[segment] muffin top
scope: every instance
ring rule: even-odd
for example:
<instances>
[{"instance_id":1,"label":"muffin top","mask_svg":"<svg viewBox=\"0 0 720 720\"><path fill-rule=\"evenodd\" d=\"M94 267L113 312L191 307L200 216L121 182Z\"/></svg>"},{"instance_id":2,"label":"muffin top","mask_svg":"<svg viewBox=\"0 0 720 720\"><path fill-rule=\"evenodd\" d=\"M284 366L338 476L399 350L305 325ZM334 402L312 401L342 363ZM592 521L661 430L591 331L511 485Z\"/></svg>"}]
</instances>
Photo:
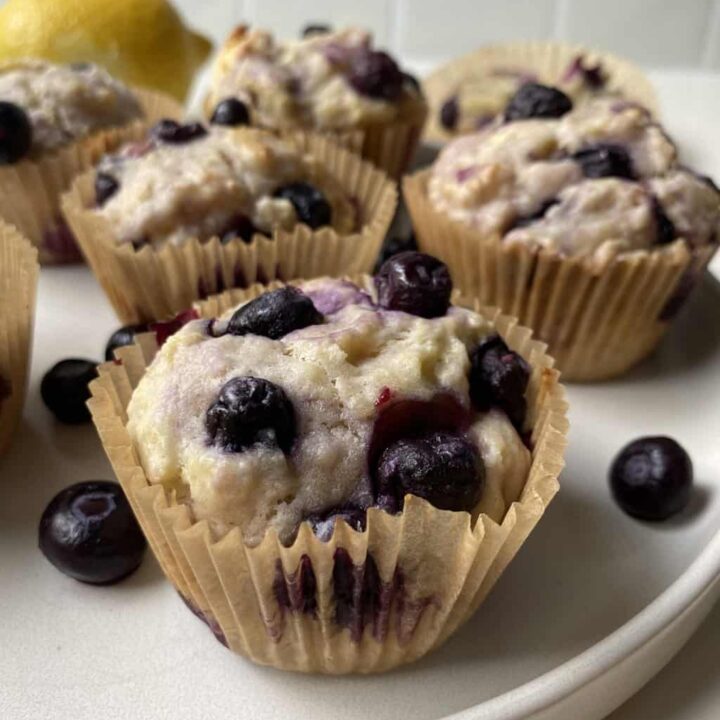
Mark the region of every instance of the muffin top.
<instances>
[{"instance_id":1,"label":"muffin top","mask_svg":"<svg viewBox=\"0 0 720 720\"><path fill-rule=\"evenodd\" d=\"M447 145L432 168L428 186L429 197L435 208L487 236L500 235L506 243L520 243L545 248L569 256L589 256L601 263L619 252L651 249L681 239L692 247L716 242L720 219L720 194L712 181L678 165L676 146L643 107L605 97L597 98L573 108L571 100L559 90L528 83L510 100L503 116L479 132L458 138Z\"/></svg>"},{"instance_id":2,"label":"muffin top","mask_svg":"<svg viewBox=\"0 0 720 720\"><path fill-rule=\"evenodd\" d=\"M135 391L128 408L128 428L150 481L177 491L199 519L206 518L219 533L238 526L246 542L257 545L268 528L275 528L283 542L291 542L301 521L308 520L319 538L328 539L338 516L360 531L369 506L399 513L406 493L420 495L440 509L488 514L499 522L510 503L517 499L527 477L531 456L518 434L525 421L525 394L530 370L524 360L508 349L481 315L448 304L451 288L448 271L439 261L419 253L404 253L390 260L367 288L345 280L323 278L270 291L215 320L192 320L163 345Z\"/></svg>"},{"instance_id":3,"label":"muffin top","mask_svg":"<svg viewBox=\"0 0 720 720\"><path fill-rule=\"evenodd\" d=\"M208 112L212 113L219 103L229 98L240 99L248 109L253 124L276 129L303 128L330 129L350 129L371 124L415 119L425 114L425 102L417 82L413 77L403 72L387 53L373 49L370 33L354 28L333 32L317 32L299 40L278 43L267 31L249 29L242 26L234 31L225 43L215 66L211 91L207 101Z\"/></svg>"},{"instance_id":4,"label":"muffin top","mask_svg":"<svg viewBox=\"0 0 720 720\"><path fill-rule=\"evenodd\" d=\"M577 106L588 100L604 97L613 97L617 100L622 97L610 70L604 66L602 59L589 53L579 53L572 58L564 69L558 75L540 77L532 67L518 64L497 64L486 68L481 72L476 71L460 80L448 93L437 109L439 126L447 133L455 135L472 133L492 122L522 85L529 82L545 82L562 90Z\"/></svg>"},{"instance_id":5,"label":"muffin top","mask_svg":"<svg viewBox=\"0 0 720 720\"><path fill-rule=\"evenodd\" d=\"M0 70L0 101L13 104L25 117L29 127L26 140L21 142L22 148L4 161L13 162L26 157L34 158L98 131L121 126L143 117L143 111L137 99L127 87L98 66L89 64L58 65L36 60L5 65ZM13 128L22 123L20 117L13 117Z\"/></svg>"},{"instance_id":6,"label":"muffin top","mask_svg":"<svg viewBox=\"0 0 720 720\"><path fill-rule=\"evenodd\" d=\"M211 126L209 130L197 123L182 125L165 119L152 129L146 141L125 146L119 153L104 158L98 166L96 176L96 211L110 223L118 242L159 246L166 243L181 244L192 237L204 240L217 236L224 242L237 238L249 242L256 232L272 235L274 229L290 230L300 222L314 228L329 226L342 233L351 232L356 226L356 211L350 199L342 193L333 177L309 156L301 153L291 141L281 139L270 132L252 128Z\"/></svg>"}]
</instances>

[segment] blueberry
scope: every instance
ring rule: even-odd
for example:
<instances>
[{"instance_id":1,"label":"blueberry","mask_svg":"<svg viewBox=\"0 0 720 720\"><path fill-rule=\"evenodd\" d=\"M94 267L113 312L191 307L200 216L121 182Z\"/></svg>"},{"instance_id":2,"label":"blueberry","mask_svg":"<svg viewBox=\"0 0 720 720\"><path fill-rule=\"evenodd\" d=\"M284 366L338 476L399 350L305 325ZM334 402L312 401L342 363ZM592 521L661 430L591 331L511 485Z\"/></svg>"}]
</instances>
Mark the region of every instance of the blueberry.
<instances>
[{"instance_id":1,"label":"blueberry","mask_svg":"<svg viewBox=\"0 0 720 720\"><path fill-rule=\"evenodd\" d=\"M609 476L611 490L616 501L624 511L633 516L647 520L663 520L683 510L689 502L693 481L693 469L691 460L686 451L673 439L661 436L639 438L625 446L613 461Z\"/></svg>"},{"instance_id":2,"label":"blueberry","mask_svg":"<svg viewBox=\"0 0 720 720\"><path fill-rule=\"evenodd\" d=\"M674 224L666 214L662 205L656 197L652 197L652 208L656 226L656 244L661 245L665 245L673 242L676 237L676 230Z\"/></svg>"},{"instance_id":3,"label":"blueberry","mask_svg":"<svg viewBox=\"0 0 720 720\"><path fill-rule=\"evenodd\" d=\"M14 164L23 158L29 153L32 143L33 131L28 115L21 107L9 102L0 101L0 165Z\"/></svg>"},{"instance_id":4,"label":"blueberry","mask_svg":"<svg viewBox=\"0 0 720 720\"><path fill-rule=\"evenodd\" d=\"M380 100L393 101L399 98L403 90L404 76L397 64L386 52L367 50L356 54L353 60L348 80L352 86L359 94Z\"/></svg>"},{"instance_id":5,"label":"blueberry","mask_svg":"<svg viewBox=\"0 0 720 720\"><path fill-rule=\"evenodd\" d=\"M530 375L530 367L522 357L509 349L503 340L497 335L493 335L481 342L470 355L471 365L469 377L470 393L471 399L477 410L486 411L494 407L504 410L510 420L517 429L521 430L525 420L527 405L525 395Z\"/></svg>"},{"instance_id":6,"label":"blueberry","mask_svg":"<svg viewBox=\"0 0 720 720\"><path fill-rule=\"evenodd\" d=\"M516 217L508 230L525 227L534 223L542 219L550 208L559 203L559 199L552 199L543 203L537 211L529 215Z\"/></svg>"},{"instance_id":7,"label":"blueberry","mask_svg":"<svg viewBox=\"0 0 720 720\"><path fill-rule=\"evenodd\" d=\"M285 454L289 452L296 435L295 415L293 405L282 388L267 380L250 376L242 376L231 379L223 386L217 398L206 412L206 426L211 444L228 452L242 452L256 445L281 449Z\"/></svg>"},{"instance_id":8,"label":"blueberry","mask_svg":"<svg viewBox=\"0 0 720 720\"><path fill-rule=\"evenodd\" d=\"M120 184L117 179L108 173L98 172L96 175L94 186L95 190L96 205L100 207L119 190Z\"/></svg>"},{"instance_id":9,"label":"blueberry","mask_svg":"<svg viewBox=\"0 0 720 720\"><path fill-rule=\"evenodd\" d=\"M444 102L441 107L439 116L441 125L449 131L453 131L457 125L459 117L459 106L457 96L452 96Z\"/></svg>"},{"instance_id":10,"label":"blueberry","mask_svg":"<svg viewBox=\"0 0 720 720\"><path fill-rule=\"evenodd\" d=\"M377 273L386 260L402 252L413 251L418 251L417 242L414 234L411 233L408 237L395 236L387 240L384 244L377 260L374 272Z\"/></svg>"},{"instance_id":11,"label":"blueberry","mask_svg":"<svg viewBox=\"0 0 720 720\"><path fill-rule=\"evenodd\" d=\"M274 197L286 199L293 205L299 221L314 229L330 224L332 220L332 208L321 191L309 183L301 182L294 182L279 188L274 192Z\"/></svg>"},{"instance_id":12,"label":"blueberry","mask_svg":"<svg viewBox=\"0 0 720 720\"><path fill-rule=\"evenodd\" d=\"M261 232L246 215L238 215L233 217L226 225L221 234L220 239L222 244L226 244L234 240L239 239L246 243L250 243L253 239L254 235Z\"/></svg>"},{"instance_id":13,"label":"blueberry","mask_svg":"<svg viewBox=\"0 0 720 720\"><path fill-rule=\"evenodd\" d=\"M128 576L140 565L146 546L146 541L125 496L117 483L105 481L90 481L75 484L61 491L50 501L42 515L39 526L39 547L47 559L61 572L81 582L96 584L112 584Z\"/></svg>"},{"instance_id":14,"label":"blueberry","mask_svg":"<svg viewBox=\"0 0 720 720\"><path fill-rule=\"evenodd\" d=\"M114 358L114 351L118 348L134 344L136 334L147 332L149 328L147 324L135 324L123 326L116 330L110 337L106 345L105 354L105 361L112 361Z\"/></svg>"},{"instance_id":15,"label":"blueberry","mask_svg":"<svg viewBox=\"0 0 720 720\"><path fill-rule=\"evenodd\" d=\"M439 260L427 254L409 251L394 255L382 265L374 280L377 291L379 305L385 309L402 311L427 318L443 316L449 307L452 290L452 283L447 266Z\"/></svg>"},{"instance_id":16,"label":"blueberry","mask_svg":"<svg viewBox=\"0 0 720 720\"><path fill-rule=\"evenodd\" d=\"M533 118L555 118L560 117L572 109L572 103L568 96L558 89L532 82L521 85L506 107L504 116L506 121L512 121Z\"/></svg>"},{"instance_id":17,"label":"blueberry","mask_svg":"<svg viewBox=\"0 0 720 720\"><path fill-rule=\"evenodd\" d=\"M617 177L633 180L635 176L632 161L625 148L619 145L606 143L599 143L581 149L575 152L572 157L581 167L584 177L589 178Z\"/></svg>"},{"instance_id":18,"label":"blueberry","mask_svg":"<svg viewBox=\"0 0 720 720\"><path fill-rule=\"evenodd\" d=\"M275 340L283 337L293 331L312 325L320 324L325 320L315 307L311 299L305 293L291 286L285 286L265 293L239 308L233 315L228 324L227 332L232 335L242 335L249 334L260 335Z\"/></svg>"},{"instance_id":19,"label":"blueberry","mask_svg":"<svg viewBox=\"0 0 720 720\"><path fill-rule=\"evenodd\" d=\"M41 395L44 403L60 422L68 424L79 424L89 421L91 417L86 403L90 396L89 384L97 375L95 362L84 359L71 358L60 361L45 373L41 383Z\"/></svg>"},{"instance_id":20,"label":"blueberry","mask_svg":"<svg viewBox=\"0 0 720 720\"><path fill-rule=\"evenodd\" d=\"M218 103L209 121L213 124L225 126L241 126L250 124L250 115L246 104L236 98L230 98L225 99Z\"/></svg>"},{"instance_id":21,"label":"blueberry","mask_svg":"<svg viewBox=\"0 0 720 720\"><path fill-rule=\"evenodd\" d=\"M317 23L312 23L307 25L302 29L301 36L304 38L310 37L316 35L328 34L332 32L332 28L329 24Z\"/></svg>"},{"instance_id":22,"label":"blueberry","mask_svg":"<svg viewBox=\"0 0 720 720\"><path fill-rule=\"evenodd\" d=\"M477 448L470 440L462 436L446 432L435 432L423 436L399 440L387 447L381 455L376 472L377 493L380 497L393 496L402 506L402 498L408 493L425 499L440 510L471 511L480 499L484 482L484 467Z\"/></svg>"},{"instance_id":23,"label":"blueberry","mask_svg":"<svg viewBox=\"0 0 720 720\"><path fill-rule=\"evenodd\" d=\"M171 144L183 144L207 135L207 131L202 124L198 123L181 124L176 121L169 119L162 119L151 130L151 136L155 139L159 141Z\"/></svg>"}]
</instances>

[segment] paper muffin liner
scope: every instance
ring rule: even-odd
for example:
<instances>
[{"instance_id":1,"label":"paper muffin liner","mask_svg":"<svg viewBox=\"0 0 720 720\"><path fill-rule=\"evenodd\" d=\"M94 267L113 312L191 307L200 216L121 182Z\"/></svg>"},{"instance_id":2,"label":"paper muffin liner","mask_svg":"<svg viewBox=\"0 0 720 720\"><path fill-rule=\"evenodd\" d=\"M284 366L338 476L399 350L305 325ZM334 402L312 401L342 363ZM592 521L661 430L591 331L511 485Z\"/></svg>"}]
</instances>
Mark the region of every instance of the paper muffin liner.
<instances>
[{"instance_id":1,"label":"paper muffin liner","mask_svg":"<svg viewBox=\"0 0 720 720\"><path fill-rule=\"evenodd\" d=\"M417 659L446 640L478 607L534 527L557 491L568 427L564 391L543 343L536 341L515 319L458 299L484 315L509 345L531 364L526 427L532 449L532 464L519 498L508 509L500 525L484 514L473 521L469 513L441 511L415 496L406 496L403 514L392 515L370 508L365 532L357 532L339 520L330 541L321 542L304 522L292 546L283 547L274 531L270 530L258 547L245 546L238 528L217 537L206 521L196 521L190 508L161 486L150 484L126 429L128 401L158 349L154 334L141 334L133 346L117 350L117 362L100 365L99 378L91 383L92 398L88 403L103 446L165 574L191 608L230 649L257 663L288 670L334 674L379 672ZM268 289L257 285L249 289L228 291L195 306L201 317L214 317ZM371 279L366 276L355 281L367 284Z\"/></svg>"},{"instance_id":2,"label":"paper muffin liner","mask_svg":"<svg viewBox=\"0 0 720 720\"><path fill-rule=\"evenodd\" d=\"M599 61L609 77L606 89L611 92L618 92L629 100L638 102L654 114L658 115L658 102L654 88L641 69L629 61L610 53L597 51L579 45L540 41L488 45L451 61L432 72L422 83L430 108L429 118L425 130L425 138L431 142L440 143L446 142L454 136L443 128L439 121L439 112L444 102L467 80L482 76L491 70L500 68L525 69L534 73L541 82L553 84L560 77L574 59L581 55L592 64Z\"/></svg>"},{"instance_id":3,"label":"paper muffin liner","mask_svg":"<svg viewBox=\"0 0 720 720\"><path fill-rule=\"evenodd\" d=\"M21 415L26 391L29 364L38 273L37 250L13 227L0 220L0 454L6 449Z\"/></svg>"},{"instance_id":4,"label":"paper muffin liner","mask_svg":"<svg viewBox=\"0 0 720 720\"><path fill-rule=\"evenodd\" d=\"M434 208L426 193L429 171L425 170L406 177L403 182L403 193L417 236L420 249L442 259L448 265L455 285L482 304L497 306L531 328L539 339L545 342L565 380L588 381L608 379L622 374L648 356L657 345L717 250L717 244L689 250L684 241L679 240L663 248L618 254L602 266L581 257L564 257L556 253L519 244L505 245L499 236L485 237L473 228L454 221Z\"/></svg>"},{"instance_id":5,"label":"paper muffin liner","mask_svg":"<svg viewBox=\"0 0 720 720\"><path fill-rule=\"evenodd\" d=\"M399 179L408 168L418 146L428 112L424 112L413 121L409 121L370 125L358 130L330 132L325 133L337 142L359 153L364 158L383 170L392 178Z\"/></svg>"},{"instance_id":6,"label":"paper muffin liner","mask_svg":"<svg viewBox=\"0 0 720 720\"><path fill-rule=\"evenodd\" d=\"M125 142L141 139L154 123L165 117L178 118L182 116L182 107L172 98L161 93L142 89L133 89L143 108L146 118L122 127L99 132L50 153L37 160L28 160L0 168L0 217L16 226L38 249L41 264L52 264L76 262L82 259L75 241L61 214L60 201L63 192L67 190L76 176L94 166L101 156Z\"/></svg>"},{"instance_id":7,"label":"paper muffin liner","mask_svg":"<svg viewBox=\"0 0 720 720\"><path fill-rule=\"evenodd\" d=\"M275 229L272 239L258 233L250 244L239 239L223 244L217 237L205 242L193 238L178 246L169 243L158 249L148 246L137 251L128 244L119 244L109 223L94 211L93 170L78 178L62 201L64 214L88 262L123 323L135 323L165 318L187 308L196 300L232 287L246 287L254 283L282 279L363 272L371 269L394 215L398 199L397 187L384 173L357 155L321 136L300 133L289 136L302 152L310 153L337 182L340 188L355 201L359 212L361 227L353 233L339 234L329 226L313 230L301 223L290 231Z\"/></svg>"}]
</instances>

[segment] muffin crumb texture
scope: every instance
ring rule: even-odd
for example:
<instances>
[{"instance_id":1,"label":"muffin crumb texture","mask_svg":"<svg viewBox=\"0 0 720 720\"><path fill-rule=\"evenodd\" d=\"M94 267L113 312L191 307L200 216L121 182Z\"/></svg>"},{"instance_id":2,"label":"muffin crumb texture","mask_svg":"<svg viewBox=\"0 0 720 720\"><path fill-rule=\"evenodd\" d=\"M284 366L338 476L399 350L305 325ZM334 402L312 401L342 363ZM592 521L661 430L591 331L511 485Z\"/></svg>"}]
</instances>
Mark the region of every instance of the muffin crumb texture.
<instances>
[{"instance_id":1,"label":"muffin crumb texture","mask_svg":"<svg viewBox=\"0 0 720 720\"><path fill-rule=\"evenodd\" d=\"M146 141L127 146L118 153L103 159L99 166L96 180L97 212L109 223L120 243L163 245L169 243L180 245L193 237L204 241L216 236L224 242L237 238L249 242L256 232L271 236L275 229L290 230L301 221L314 229L328 225L341 234L355 230L357 212L350 198L343 194L328 172L309 156L300 152L293 143L261 130L212 126L208 132L201 126L179 126L165 121L170 129L153 130Z\"/></svg>"},{"instance_id":2,"label":"muffin crumb texture","mask_svg":"<svg viewBox=\"0 0 720 720\"><path fill-rule=\"evenodd\" d=\"M228 98L238 98L249 107L253 124L275 129L308 128L339 130L404 120L413 121L425 114L425 103L417 81L399 68L397 64L387 53L373 49L370 33L359 29L351 28L333 32L312 33L301 39L280 43L269 32L239 27L227 40L216 63L210 95L207 101L209 111Z\"/></svg>"},{"instance_id":3,"label":"muffin crumb texture","mask_svg":"<svg viewBox=\"0 0 720 720\"><path fill-rule=\"evenodd\" d=\"M57 65L37 60L6 64L0 71L0 98L21 108L28 116L32 130L32 142L28 157L35 158L99 131L122 126L143 117L142 108L130 89L102 68L93 64Z\"/></svg>"},{"instance_id":4,"label":"muffin crumb texture","mask_svg":"<svg viewBox=\"0 0 720 720\"><path fill-rule=\"evenodd\" d=\"M443 459L464 474L478 472L479 502L473 494L472 514L486 513L498 523L521 491L530 467L530 454L505 412L496 406L477 410L470 399L471 354L492 333L488 323L476 313L453 306L442 316L429 319L379 307L372 292L347 281L320 279L303 283L290 299L296 329L276 339L245 331L258 326L275 305L266 299L239 315L237 308L216 321L198 320L188 323L164 344L133 394L128 410L128 428L150 482L162 484L191 506L196 519L207 519L218 535L238 526L247 544L257 545L271 527L285 544L292 541L302 520L309 520L320 539L328 539L337 516L361 530L368 507L399 511L383 483L408 481L408 467L383 451L421 425L429 444L438 443L452 455ZM420 466L434 463L426 447L413 447ZM233 417L232 408L243 406L243 418ZM454 439L449 445L441 436L449 431ZM306 309L310 298L318 316Z\"/></svg>"},{"instance_id":5,"label":"muffin crumb texture","mask_svg":"<svg viewBox=\"0 0 720 720\"><path fill-rule=\"evenodd\" d=\"M649 250L682 239L686 244L676 243L670 251L686 254L687 249L717 242L720 219L720 194L712 181L679 164L675 145L659 124L640 106L611 97L599 97L562 112L560 117L533 117L536 107L528 106L529 115L513 122L499 117L477 133L454 139L441 153L432 170L428 185L429 199L437 210L489 237L501 236L506 244L518 243L551 250L566 256L586 256L602 264L621 252Z\"/></svg>"}]
</instances>

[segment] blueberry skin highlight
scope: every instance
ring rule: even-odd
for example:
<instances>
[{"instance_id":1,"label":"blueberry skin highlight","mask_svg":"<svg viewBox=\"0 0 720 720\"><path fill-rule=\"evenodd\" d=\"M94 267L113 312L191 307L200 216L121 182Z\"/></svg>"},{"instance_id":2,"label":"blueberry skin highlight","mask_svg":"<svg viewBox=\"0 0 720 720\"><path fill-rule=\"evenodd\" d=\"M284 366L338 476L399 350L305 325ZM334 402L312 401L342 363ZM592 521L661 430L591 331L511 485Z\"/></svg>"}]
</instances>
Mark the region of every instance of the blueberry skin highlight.
<instances>
[{"instance_id":1,"label":"blueberry skin highlight","mask_svg":"<svg viewBox=\"0 0 720 720\"><path fill-rule=\"evenodd\" d=\"M39 548L48 560L61 572L81 582L102 585L116 583L135 571L141 563L146 546L145 539L128 502L118 483L105 481L90 481L75 484L59 492L48 504L41 518L38 532Z\"/></svg>"}]
</instances>

